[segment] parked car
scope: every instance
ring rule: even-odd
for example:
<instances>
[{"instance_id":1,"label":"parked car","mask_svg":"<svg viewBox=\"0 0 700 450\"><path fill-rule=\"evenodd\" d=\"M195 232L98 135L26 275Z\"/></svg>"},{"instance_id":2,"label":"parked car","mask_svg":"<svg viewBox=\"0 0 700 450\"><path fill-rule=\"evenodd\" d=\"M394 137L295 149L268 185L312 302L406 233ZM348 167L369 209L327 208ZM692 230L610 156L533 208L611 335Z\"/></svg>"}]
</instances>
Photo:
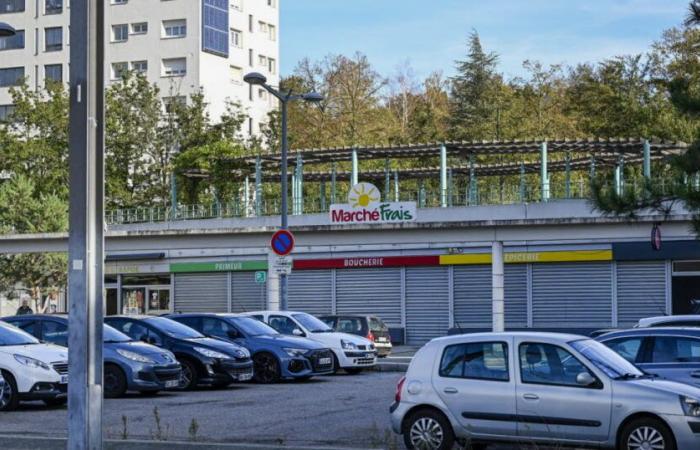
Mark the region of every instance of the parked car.
<instances>
[{"instance_id":1,"label":"parked car","mask_svg":"<svg viewBox=\"0 0 700 450\"><path fill-rule=\"evenodd\" d=\"M323 322L314 316L303 312L281 311L259 311L242 314L257 319L269 325L281 334L305 337L318 342L332 350L334 359L334 368L342 369L351 374L360 373L363 369L375 366L377 353L373 343L365 338L345 333L336 332Z\"/></svg>"},{"instance_id":2,"label":"parked car","mask_svg":"<svg viewBox=\"0 0 700 450\"><path fill-rule=\"evenodd\" d=\"M136 341L108 325L104 325L103 334L104 383L103 388L105 398L120 398L128 391L136 391L146 394L155 394L159 391L178 387L182 369L171 352L146 343ZM68 317L64 315L38 315L7 316L2 320L27 332L41 341L55 344L64 347L68 347Z\"/></svg>"},{"instance_id":3,"label":"parked car","mask_svg":"<svg viewBox=\"0 0 700 450\"><path fill-rule=\"evenodd\" d=\"M360 336L364 337L373 342L377 351L379 357L385 357L391 354L392 348L392 344L389 329L379 317L371 315L326 315L318 317L330 327L336 331Z\"/></svg>"},{"instance_id":4,"label":"parked car","mask_svg":"<svg viewBox=\"0 0 700 450\"><path fill-rule=\"evenodd\" d=\"M662 327L672 326L675 327L700 327L700 315L677 315L673 316L660 316L641 319L633 328Z\"/></svg>"},{"instance_id":5,"label":"parked car","mask_svg":"<svg viewBox=\"0 0 700 450\"><path fill-rule=\"evenodd\" d=\"M68 357L66 349L52 344L42 344L33 336L9 324L0 321L0 373L4 381L0 394L0 411L7 411L15 409L21 401L27 401L40 400L50 406L65 404L67 400L68 362Z\"/></svg>"},{"instance_id":6,"label":"parked car","mask_svg":"<svg viewBox=\"0 0 700 450\"><path fill-rule=\"evenodd\" d=\"M223 387L237 381L247 381L253 378L253 364L248 350L238 345L206 337L197 331L165 317L147 316L111 316L105 318L105 322L132 338L171 351L182 366L182 374L179 389L191 389L201 385L217 387Z\"/></svg>"},{"instance_id":7,"label":"parked car","mask_svg":"<svg viewBox=\"0 0 700 450\"><path fill-rule=\"evenodd\" d=\"M626 359L645 371L668 379L689 384L700 387L700 328L640 328L606 334L596 339L605 344Z\"/></svg>"},{"instance_id":8,"label":"parked car","mask_svg":"<svg viewBox=\"0 0 700 450\"><path fill-rule=\"evenodd\" d=\"M484 333L450 336L432 340L416 353L405 376L398 383L395 402L390 409L393 430L402 435L408 449L450 450L456 440L471 440L478 448L491 441L544 445L616 448L620 450L687 450L700 448L700 388L647 376L632 364L601 343L582 336L551 333L514 333Z\"/></svg>"},{"instance_id":9,"label":"parked car","mask_svg":"<svg viewBox=\"0 0 700 450\"><path fill-rule=\"evenodd\" d=\"M206 336L241 345L250 351L254 365L254 381L261 383L274 383L284 379L308 379L313 376L334 373L332 350L319 343L306 338L282 335L269 326L253 318L230 314L199 313L201 314L188 314L172 315L168 317L198 331Z\"/></svg>"}]
</instances>

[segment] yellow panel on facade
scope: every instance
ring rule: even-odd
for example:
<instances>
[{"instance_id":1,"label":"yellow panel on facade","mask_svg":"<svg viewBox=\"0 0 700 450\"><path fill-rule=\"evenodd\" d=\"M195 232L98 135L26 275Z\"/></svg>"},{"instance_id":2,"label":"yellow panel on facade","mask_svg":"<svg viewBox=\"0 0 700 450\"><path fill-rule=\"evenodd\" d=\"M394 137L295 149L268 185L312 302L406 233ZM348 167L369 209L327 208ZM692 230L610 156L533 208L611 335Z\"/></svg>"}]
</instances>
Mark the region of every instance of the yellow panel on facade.
<instances>
[{"instance_id":1,"label":"yellow panel on facade","mask_svg":"<svg viewBox=\"0 0 700 450\"><path fill-rule=\"evenodd\" d=\"M504 258L505 263L536 263L559 262L609 261L612 261L612 250L577 250L575 251L526 252L509 252L505 253ZM479 253L477 254L440 255L440 265L464 265L491 264L491 253Z\"/></svg>"}]
</instances>

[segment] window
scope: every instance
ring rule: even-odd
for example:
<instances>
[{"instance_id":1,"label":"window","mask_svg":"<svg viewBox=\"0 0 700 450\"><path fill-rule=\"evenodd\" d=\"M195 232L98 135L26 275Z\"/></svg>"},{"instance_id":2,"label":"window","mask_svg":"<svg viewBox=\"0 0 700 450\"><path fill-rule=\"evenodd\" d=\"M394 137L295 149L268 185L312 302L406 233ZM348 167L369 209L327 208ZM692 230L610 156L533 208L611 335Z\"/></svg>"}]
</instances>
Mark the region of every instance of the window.
<instances>
[{"instance_id":1,"label":"window","mask_svg":"<svg viewBox=\"0 0 700 450\"><path fill-rule=\"evenodd\" d=\"M12 105L0 105L0 122L7 122L14 111L16 106Z\"/></svg>"},{"instance_id":2,"label":"window","mask_svg":"<svg viewBox=\"0 0 700 450\"><path fill-rule=\"evenodd\" d=\"M652 363L700 363L700 339L687 338L683 337L673 337L671 336L665 337L658 336L654 338L654 343L652 353Z\"/></svg>"},{"instance_id":3,"label":"window","mask_svg":"<svg viewBox=\"0 0 700 450\"><path fill-rule=\"evenodd\" d=\"M68 346L68 327L64 324L56 322L52 320L47 320L42 323L42 340L51 343L61 346L66 347Z\"/></svg>"},{"instance_id":4,"label":"window","mask_svg":"<svg viewBox=\"0 0 700 450\"><path fill-rule=\"evenodd\" d=\"M138 22L140 23L135 23L131 24L131 30L132 34L146 34L148 30L148 23L146 22Z\"/></svg>"},{"instance_id":5,"label":"window","mask_svg":"<svg viewBox=\"0 0 700 450\"><path fill-rule=\"evenodd\" d=\"M21 49L25 48L25 34L24 30L17 30L15 35L13 36L4 37L0 38L0 51L6 50Z\"/></svg>"},{"instance_id":6,"label":"window","mask_svg":"<svg viewBox=\"0 0 700 450\"><path fill-rule=\"evenodd\" d=\"M203 17L202 28L203 50L210 53L220 56L229 57L229 13L227 0L203 0Z\"/></svg>"},{"instance_id":7,"label":"window","mask_svg":"<svg viewBox=\"0 0 700 450\"><path fill-rule=\"evenodd\" d=\"M175 20L163 21L163 38L182 38L186 36L187 32L187 27L185 19Z\"/></svg>"},{"instance_id":8,"label":"window","mask_svg":"<svg viewBox=\"0 0 700 450\"><path fill-rule=\"evenodd\" d=\"M268 24L267 29L268 27L268 31L269 39L272 41L276 41L276 27L273 25Z\"/></svg>"},{"instance_id":9,"label":"window","mask_svg":"<svg viewBox=\"0 0 700 450\"><path fill-rule=\"evenodd\" d=\"M0 13L10 13L21 12L25 11L25 0L0 0Z\"/></svg>"},{"instance_id":10,"label":"window","mask_svg":"<svg viewBox=\"0 0 700 450\"><path fill-rule=\"evenodd\" d=\"M37 322L32 320L33 321L22 321L14 325L22 330L27 333L31 334L31 335L36 337L38 335Z\"/></svg>"},{"instance_id":11,"label":"window","mask_svg":"<svg viewBox=\"0 0 700 450\"><path fill-rule=\"evenodd\" d=\"M225 321L220 319L208 318L202 318L202 333L206 336L210 336L228 339L230 338L229 332L235 332L237 335L237 330L232 326Z\"/></svg>"},{"instance_id":12,"label":"window","mask_svg":"<svg viewBox=\"0 0 700 450\"><path fill-rule=\"evenodd\" d=\"M271 315L268 320L270 326L280 333L287 335L293 335L293 331L299 327L297 325L291 318L283 316Z\"/></svg>"},{"instance_id":13,"label":"window","mask_svg":"<svg viewBox=\"0 0 700 450\"><path fill-rule=\"evenodd\" d=\"M275 74L276 72L276 60L272 58L268 58L267 62L268 70L271 74Z\"/></svg>"},{"instance_id":14,"label":"window","mask_svg":"<svg viewBox=\"0 0 700 450\"><path fill-rule=\"evenodd\" d=\"M162 59L162 76L169 77L182 76L186 75L186 58L174 58L170 59Z\"/></svg>"},{"instance_id":15,"label":"window","mask_svg":"<svg viewBox=\"0 0 700 450\"><path fill-rule=\"evenodd\" d=\"M639 356L639 352L642 346L643 338L641 337L630 337L624 338L612 339L603 343L631 363L635 363Z\"/></svg>"},{"instance_id":16,"label":"window","mask_svg":"<svg viewBox=\"0 0 700 450\"><path fill-rule=\"evenodd\" d=\"M249 49L249 53L248 58L249 62L249 66L253 67L253 49Z\"/></svg>"},{"instance_id":17,"label":"window","mask_svg":"<svg viewBox=\"0 0 700 450\"><path fill-rule=\"evenodd\" d=\"M148 62L144 60L142 61L134 61L131 63L131 67L134 72L141 74L146 74L148 69Z\"/></svg>"},{"instance_id":18,"label":"window","mask_svg":"<svg viewBox=\"0 0 700 450\"><path fill-rule=\"evenodd\" d=\"M45 0L45 15L57 14L61 14L63 9L63 0Z\"/></svg>"},{"instance_id":19,"label":"window","mask_svg":"<svg viewBox=\"0 0 700 450\"><path fill-rule=\"evenodd\" d=\"M242 38L242 32L238 30L234 29L230 29L231 39L231 45L236 48L241 48L243 47Z\"/></svg>"},{"instance_id":20,"label":"window","mask_svg":"<svg viewBox=\"0 0 700 450\"><path fill-rule=\"evenodd\" d=\"M519 353L521 377L523 383L554 385L577 387L583 387L576 380L579 374L585 372L594 376L581 362L569 352L555 345L540 343L522 343L519 349Z\"/></svg>"},{"instance_id":21,"label":"window","mask_svg":"<svg viewBox=\"0 0 700 450\"><path fill-rule=\"evenodd\" d=\"M129 28L127 24L112 25L112 42L124 42L128 40L128 28Z\"/></svg>"},{"instance_id":22,"label":"window","mask_svg":"<svg viewBox=\"0 0 700 450\"><path fill-rule=\"evenodd\" d=\"M262 100L265 100L267 97L267 91L264 89L258 89L258 98Z\"/></svg>"},{"instance_id":23,"label":"window","mask_svg":"<svg viewBox=\"0 0 700 450\"><path fill-rule=\"evenodd\" d=\"M62 40L63 35L62 32L62 27L52 27L48 28L45 28L45 52L59 51L63 49Z\"/></svg>"},{"instance_id":24,"label":"window","mask_svg":"<svg viewBox=\"0 0 700 450\"><path fill-rule=\"evenodd\" d=\"M267 57L263 55L258 55L258 65L263 67L267 67Z\"/></svg>"},{"instance_id":25,"label":"window","mask_svg":"<svg viewBox=\"0 0 700 450\"><path fill-rule=\"evenodd\" d=\"M448 346L443 353L440 368L440 377L451 377L500 381L509 381L509 377L507 345L501 342L478 342Z\"/></svg>"},{"instance_id":26,"label":"window","mask_svg":"<svg viewBox=\"0 0 700 450\"><path fill-rule=\"evenodd\" d=\"M127 4L128 2L128 0L111 0L111 4L119 5L122 4Z\"/></svg>"},{"instance_id":27,"label":"window","mask_svg":"<svg viewBox=\"0 0 700 450\"><path fill-rule=\"evenodd\" d=\"M44 65L44 76L45 80L50 80L56 82L63 82L63 77L62 64L52 64L50 65Z\"/></svg>"},{"instance_id":28,"label":"window","mask_svg":"<svg viewBox=\"0 0 700 450\"><path fill-rule=\"evenodd\" d=\"M14 67L10 68L4 68L0 69L0 87L5 87L18 86L22 84L25 75L24 71L24 67Z\"/></svg>"},{"instance_id":29,"label":"window","mask_svg":"<svg viewBox=\"0 0 700 450\"><path fill-rule=\"evenodd\" d=\"M338 318L338 324L336 330L341 332L353 334L364 334L364 320L359 318Z\"/></svg>"},{"instance_id":30,"label":"window","mask_svg":"<svg viewBox=\"0 0 700 450\"><path fill-rule=\"evenodd\" d=\"M254 32L254 20L253 15L249 15L248 18L249 32Z\"/></svg>"},{"instance_id":31,"label":"window","mask_svg":"<svg viewBox=\"0 0 700 450\"><path fill-rule=\"evenodd\" d=\"M264 22L259 20L258 25L259 32L263 33L267 33L268 31L267 24Z\"/></svg>"},{"instance_id":32,"label":"window","mask_svg":"<svg viewBox=\"0 0 700 450\"><path fill-rule=\"evenodd\" d=\"M148 336L148 329L144 326L138 323L128 320L110 322L109 325L127 335L133 339L139 341L143 339Z\"/></svg>"},{"instance_id":33,"label":"window","mask_svg":"<svg viewBox=\"0 0 700 450\"><path fill-rule=\"evenodd\" d=\"M241 11L243 8L242 4L242 0L231 0L231 7L234 9Z\"/></svg>"},{"instance_id":34,"label":"window","mask_svg":"<svg viewBox=\"0 0 700 450\"><path fill-rule=\"evenodd\" d=\"M112 63L111 68L111 77L113 80L117 80L122 78L124 74L128 71L128 64L125 62L118 62L116 63Z\"/></svg>"},{"instance_id":35,"label":"window","mask_svg":"<svg viewBox=\"0 0 700 450\"><path fill-rule=\"evenodd\" d=\"M276 8L277 2L276 0L267 0L267 4L269 7Z\"/></svg>"},{"instance_id":36,"label":"window","mask_svg":"<svg viewBox=\"0 0 700 450\"><path fill-rule=\"evenodd\" d=\"M243 69L240 67L234 66L230 66L231 82L235 84L242 84L243 80Z\"/></svg>"}]
</instances>

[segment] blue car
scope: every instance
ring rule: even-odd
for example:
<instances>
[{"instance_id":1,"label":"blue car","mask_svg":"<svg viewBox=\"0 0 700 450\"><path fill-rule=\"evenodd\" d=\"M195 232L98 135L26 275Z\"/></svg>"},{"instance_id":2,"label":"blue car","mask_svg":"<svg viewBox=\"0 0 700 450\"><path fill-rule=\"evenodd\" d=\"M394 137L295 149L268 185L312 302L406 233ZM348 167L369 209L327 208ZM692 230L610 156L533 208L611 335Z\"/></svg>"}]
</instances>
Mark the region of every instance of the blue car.
<instances>
[{"instance_id":1,"label":"blue car","mask_svg":"<svg viewBox=\"0 0 700 450\"><path fill-rule=\"evenodd\" d=\"M700 387L700 328L688 328L674 327L672 328L638 328L604 334L596 339L604 344L646 372L668 379Z\"/></svg>"},{"instance_id":2,"label":"blue car","mask_svg":"<svg viewBox=\"0 0 700 450\"><path fill-rule=\"evenodd\" d=\"M133 340L128 336L105 324L103 333L104 343L103 347L104 369L104 397L109 398L121 397L128 391L136 391L146 394L154 394L161 390L175 388L180 384L181 368L173 353L155 346ZM42 341L68 347L68 318L64 315L39 315L8 316L2 320L27 332Z\"/></svg>"},{"instance_id":3,"label":"blue car","mask_svg":"<svg viewBox=\"0 0 700 450\"><path fill-rule=\"evenodd\" d=\"M229 314L197 313L172 315L168 317L198 331L204 335L240 345L248 349L252 355L254 366L254 380L259 383L274 383L284 379L308 379L314 376L334 373L333 355L331 350L316 342L305 338L282 335L269 326L255 319Z\"/></svg>"}]
</instances>

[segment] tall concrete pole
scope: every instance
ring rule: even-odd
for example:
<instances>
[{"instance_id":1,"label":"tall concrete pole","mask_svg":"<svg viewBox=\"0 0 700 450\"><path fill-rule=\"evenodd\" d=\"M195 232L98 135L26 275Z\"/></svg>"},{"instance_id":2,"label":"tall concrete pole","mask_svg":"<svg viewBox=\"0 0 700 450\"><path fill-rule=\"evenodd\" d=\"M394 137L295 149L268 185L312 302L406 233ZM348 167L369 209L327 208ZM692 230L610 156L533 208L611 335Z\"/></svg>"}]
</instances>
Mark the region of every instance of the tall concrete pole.
<instances>
[{"instance_id":1,"label":"tall concrete pole","mask_svg":"<svg viewBox=\"0 0 700 450\"><path fill-rule=\"evenodd\" d=\"M72 450L96 450L102 448L102 418L103 396L102 390L103 368L102 344L103 338L104 179L104 0L72 0L70 6L70 52L69 187L69 248L68 252L69 322L68 448Z\"/></svg>"},{"instance_id":2,"label":"tall concrete pole","mask_svg":"<svg viewBox=\"0 0 700 450\"><path fill-rule=\"evenodd\" d=\"M505 329L504 304L504 266L503 243L499 241L494 241L492 245L492 320L493 332L503 332Z\"/></svg>"},{"instance_id":3,"label":"tall concrete pole","mask_svg":"<svg viewBox=\"0 0 700 450\"><path fill-rule=\"evenodd\" d=\"M359 166L357 149L353 149L351 156L351 186L358 184L359 180Z\"/></svg>"},{"instance_id":4,"label":"tall concrete pole","mask_svg":"<svg viewBox=\"0 0 700 450\"><path fill-rule=\"evenodd\" d=\"M288 107L289 95L281 102L282 110L282 121L281 125L282 129L281 168L281 229L284 230L288 229L288 128ZM282 273L279 277L279 308L283 311L287 309L287 275Z\"/></svg>"},{"instance_id":5,"label":"tall concrete pole","mask_svg":"<svg viewBox=\"0 0 700 450\"><path fill-rule=\"evenodd\" d=\"M650 180L651 176L651 146L649 141L645 139L643 146L643 175L646 180Z\"/></svg>"},{"instance_id":6,"label":"tall concrete pole","mask_svg":"<svg viewBox=\"0 0 700 450\"><path fill-rule=\"evenodd\" d=\"M440 149L440 207L444 208L448 207L447 202L447 153L446 146L443 144Z\"/></svg>"},{"instance_id":7,"label":"tall concrete pole","mask_svg":"<svg viewBox=\"0 0 700 450\"><path fill-rule=\"evenodd\" d=\"M541 198L542 202L547 202L550 197L550 183L548 171L548 146L546 141L541 144L540 153L541 151Z\"/></svg>"}]
</instances>

